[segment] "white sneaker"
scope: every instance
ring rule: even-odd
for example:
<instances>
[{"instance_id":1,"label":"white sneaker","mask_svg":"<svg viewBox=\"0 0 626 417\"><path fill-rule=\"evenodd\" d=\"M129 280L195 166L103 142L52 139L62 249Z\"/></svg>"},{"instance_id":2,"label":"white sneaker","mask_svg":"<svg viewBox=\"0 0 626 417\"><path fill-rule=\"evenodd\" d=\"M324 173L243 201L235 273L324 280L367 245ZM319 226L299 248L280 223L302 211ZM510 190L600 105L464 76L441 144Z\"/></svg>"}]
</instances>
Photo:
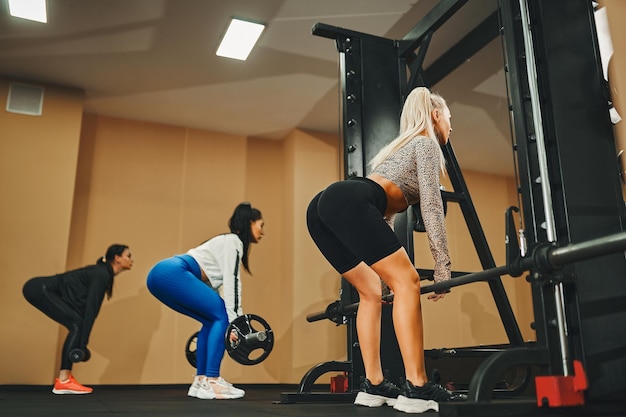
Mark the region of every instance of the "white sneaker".
<instances>
[{"instance_id":1,"label":"white sneaker","mask_svg":"<svg viewBox=\"0 0 626 417\"><path fill-rule=\"evenodd\" d=\"M245 391L242 389L235 387L234 386L234 385L228 382L224 379L221 377L218 378L219 382L226 385L230 387L234 391L242 394L242 396L245 395Z\"/></svg>"},{"instance_id":2,"label":"white sneaker","mask_svg":"<svg viewBox=\"0 0 626 417\"><path fill-rule=\"evenodd\" d=\"M245 391L235 387L221 377L213 380L209 379L205 380L211 388L214 394L216 399L232 399L241 398L245 396Z\"/></svg>"},{"instance_id":3,"label":"white sneaker","mask_svg":"<svg viewBox=\"0 0 626 417\"><path fill-rule=\"evenodd\" d=\"M200 384L200 386L197 391L196 396L196 398L203 399L214 399L216 398L216 394L213 390L212 385L214 384L209 384L209 381L205 378Z\"/></svg>"},{"instance_id":4,"label":"white sneaker","mask_svg":"<svg viewBox=\"0 0 626 417\"><path fill-rule=\"evenodd\" d=\"M426 400L415 398L410 398L400 395L397 400L394 406L394 410L402 411L406 413L423 413L429 410L432 410L438 413L439 411L439 405L436 401L432 400Z\"/></svg>"},{"instance_id":5,"label":"white sneaker","mask_svg":"<svg viewBox=\"0 0 626 417\"><path fill-rule=\"evenodd\" d=\"M198 391L200 388L200 378L199 376L195 376L192 384L189 388L188 392L188 396L196 398L197 396Z\"/></svg>"}]
</instances>

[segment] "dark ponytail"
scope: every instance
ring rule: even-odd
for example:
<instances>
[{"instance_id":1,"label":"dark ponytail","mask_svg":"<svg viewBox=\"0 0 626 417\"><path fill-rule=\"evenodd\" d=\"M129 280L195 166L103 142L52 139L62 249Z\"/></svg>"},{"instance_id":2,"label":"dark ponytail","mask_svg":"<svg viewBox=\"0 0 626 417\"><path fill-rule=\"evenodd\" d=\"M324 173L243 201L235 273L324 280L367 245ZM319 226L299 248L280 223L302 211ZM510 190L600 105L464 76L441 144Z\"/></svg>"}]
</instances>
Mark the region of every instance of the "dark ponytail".
<instances>
[{"instance_id":1,"label":"dark ponytail","mask_svg":"<svg viewBox=\"0 0 626 417\"><path fill-rule=\"evenodd\" d=\"M247 272L250 273L249 264L249 255L250 243L252 239L251 228L251 223L258 220L262 219L262 213L257 209L252 207L250 203L246 202L238 205L235 209L233 214L230 219L228 224L231 232L237 234L240 239L243 243L243 247L242 263Z\"/></svg>"},{"instance_id":2,"label":"dark ponytail","mask_svg":"<svg viewBox=\"0 0 626 417\"><path fill-rule=\"evenodd\" d=\"M109 246L106 252L105 256L98 259L97 264L104 264L106 263L110 265L114 262L116 256L121 256L125 250L129 248L127 245L118 244L114 244ZM107 299L110 299L112 296L114 276L109 286L106 291Z\"/></svg>"}]
</instances>

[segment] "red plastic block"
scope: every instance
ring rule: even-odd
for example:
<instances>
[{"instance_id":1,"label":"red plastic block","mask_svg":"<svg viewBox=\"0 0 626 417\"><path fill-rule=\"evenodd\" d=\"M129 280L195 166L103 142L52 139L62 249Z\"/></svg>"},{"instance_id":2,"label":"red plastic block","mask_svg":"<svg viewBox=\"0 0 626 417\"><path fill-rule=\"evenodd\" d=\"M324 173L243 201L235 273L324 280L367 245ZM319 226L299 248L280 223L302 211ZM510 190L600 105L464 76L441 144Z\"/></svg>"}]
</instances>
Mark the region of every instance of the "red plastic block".
<instances>
[{"instance_id":1,"label":"red plastic block","mask_svg":"<svg viewBox=\"0 0 626 417\"><path fill-rule=\"evenodd\" d=\"M546 405L553 407L575 406L585 404L584 393L588 386L586 375L580 361L574 360L574 376L540 376L535 379L537 402L538 407Z\"/></svg>"},{"instance_id":2,"label":"red plastic block","mask_svg":"<svg viewBox=\"0 0 626 417\"><path fill-rule=\"evenodd\" d=\"M333 393L344 393L348 391L348 379L345 374L343 375L339 375L329 378L331 379L330 386L330 392Z\"/></svg>"}]
</instances>

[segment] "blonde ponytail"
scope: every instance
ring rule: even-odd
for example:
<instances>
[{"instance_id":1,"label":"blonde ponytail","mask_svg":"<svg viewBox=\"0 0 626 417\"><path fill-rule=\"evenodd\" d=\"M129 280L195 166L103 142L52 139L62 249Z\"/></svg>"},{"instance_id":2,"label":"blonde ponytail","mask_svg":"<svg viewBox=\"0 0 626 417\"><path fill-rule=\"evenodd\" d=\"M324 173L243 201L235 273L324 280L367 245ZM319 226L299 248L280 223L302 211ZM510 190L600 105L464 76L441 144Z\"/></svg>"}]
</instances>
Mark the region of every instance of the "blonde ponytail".
<instances>
[{"instance_id":1,"label":"blonde ponytail","mask_svg":"<svg viewBox=\"0 0 626 417\"><path fill-rule=\"evenodd\" d=\"M428 88L424 87L416 87L406 98L400 118L400 130L398 136L385 146L374 156L370 162L370 166L373 170L377 167L390 156L396 152L415 137L420 135L425 136L432 140L439 145L432 121L432 111L435 109L443 110L446 106L445 100L440 96L430 92ZM445 172L445 160L441 152L441 169Z\"/></svg>"}]
</instances>

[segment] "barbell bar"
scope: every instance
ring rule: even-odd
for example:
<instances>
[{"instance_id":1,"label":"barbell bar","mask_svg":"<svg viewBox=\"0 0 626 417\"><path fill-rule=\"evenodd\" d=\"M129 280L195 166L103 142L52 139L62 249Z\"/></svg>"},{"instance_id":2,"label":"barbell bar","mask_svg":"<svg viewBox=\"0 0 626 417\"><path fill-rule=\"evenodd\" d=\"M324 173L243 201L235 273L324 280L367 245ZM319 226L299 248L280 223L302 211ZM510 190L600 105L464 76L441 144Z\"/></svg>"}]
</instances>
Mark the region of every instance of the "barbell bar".
<instances>
[{"instance_id":1,"label":"barbell bar","mask_svg":"<svg viewBox=\"0 0 626 417\"><path fill-rule=\"evenodd\" d=\"M615 234L601 237L582 242L559 246L554 243L546 243L537 245L527 256L515 259L509 264L459 276L449 280L421 287L420 293L441 292L454 287L476 282L488 281L504 275L510 275L518 278L523 272L535 269L541 274L548 274L560 268L564 265L570 263L626 250L626 231ZM331 303L324 311L309 314L306 318L309 323L338 316L347 316L357 311L359 302L346 305L342 307L339 302ZM382 302L393 302L393 294L382 297Z\"/></svg>"}]
</instances>

